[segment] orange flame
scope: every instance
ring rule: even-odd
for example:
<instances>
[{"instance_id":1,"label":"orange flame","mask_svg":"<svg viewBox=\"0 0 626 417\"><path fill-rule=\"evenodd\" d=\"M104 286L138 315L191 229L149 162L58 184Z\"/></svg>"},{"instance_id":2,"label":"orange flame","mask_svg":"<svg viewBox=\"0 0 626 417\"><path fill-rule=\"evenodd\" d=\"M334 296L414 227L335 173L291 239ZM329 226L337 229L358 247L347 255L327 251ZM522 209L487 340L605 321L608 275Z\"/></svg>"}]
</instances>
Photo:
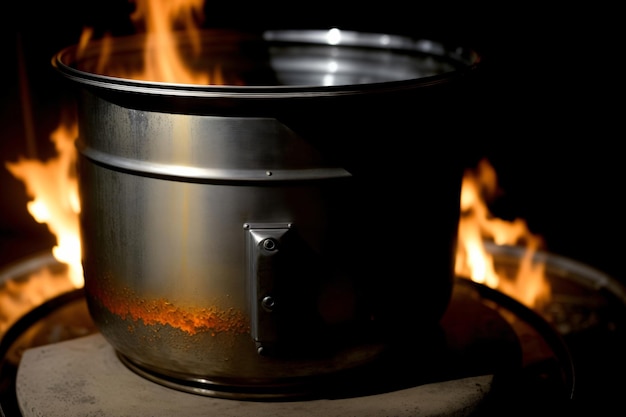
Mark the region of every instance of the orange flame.
<instances>
[{"instance_id":1,"label":"orange flame","mask_svg":"<svg viewBox=\"0 0 626 417\"><path fill-rule=\"evenodd\" d=\"M201 15L203 0L153 0L151 1L138 1L136 11L130 16L136 24L145 23L147 35L144 58L145 62L142 79L167 82L198 84L209 84L208 74L194 73L187 68L181 58L174 33L177 23L183 24L196 56L201 54L200 33L195 20Z\"/></svg>"},{"instance_id":2,"label":"orange flame","mask_svg":"<svg viewBox=\"0 0 626 417\"><path fill-rule=\"evenodd\" d=\"M76 124L61 124L50 136L55 145L58 156L47 161L21 158L17 162L6 164L8 170L17 178L25 183L27 195L33 199L26 204L29 212L37 222L47 224L49 231L57 237L57 244L53 249L53 254L57 260L69 265L69 274L72 282L77 288L83 285L78 215L80 211L80 205L75 167L75 157L74 143L77 133Z\"/></svg>"},{"instance_id":3,"label":"orange flame","mask_svg":"<svg viewBox=\"0 0 626 417\"><path fill-rule=\"evenodd\" d=\"M77 287L70 280L68 268L56 268L51 263L49 267L38 269L27 276L9 275L12 271L8 270L7 277L17 279L10 279L2 280L0 295L0 336L4 335L19 318L44 302L69 291Z\"/></svg>"},{"instance_id":4,"label":"orange flame","mask_svg":"<svg viewBox=\"0 0 626 417\"><path fill-rule=\"evenodd\" d=\"M113 37L106 34L100 42L99 61L94 72L113 76L147 81L205 85L210 84L224 84L224 79L218 65L206 72L193 70L187 65L179 47L180 33L184 33L196 58L202 53L200 28L198 24L203 18L203 0L137 0L135 11L130 15L138 32L144 32L146 36L143 47L144 55L144 64L141 71L110 67L110 62ZM83 29L78 47L78 56L82 54L92 38L94 33L93 28L87 27Z\"/></svg>"},{"instance_id":5,"label":"orange flame","mask_svg":"<svg viewBox=\"0 0 626 417\"><path fill-rule=\"evenodd\" d=\"M512 221L507 221L494 217L489 210L486 200L494 198L498 189L495 168L484 158L474 170L467 170L463 177L460 203L461 215L458 230L458 242L455 267L456 274L497 289L529 306L533 306L541 299L549 294L549 286L544 276L545 264L533 262L535 253L543 247L543 238L531 233L525 221L519 218ZM485 241L491 241L497 245L524 245L525 253L519 264L519 268L515 277L502 276L497 270L494 258L485 246Z\"/></svg>"}]
</instances>

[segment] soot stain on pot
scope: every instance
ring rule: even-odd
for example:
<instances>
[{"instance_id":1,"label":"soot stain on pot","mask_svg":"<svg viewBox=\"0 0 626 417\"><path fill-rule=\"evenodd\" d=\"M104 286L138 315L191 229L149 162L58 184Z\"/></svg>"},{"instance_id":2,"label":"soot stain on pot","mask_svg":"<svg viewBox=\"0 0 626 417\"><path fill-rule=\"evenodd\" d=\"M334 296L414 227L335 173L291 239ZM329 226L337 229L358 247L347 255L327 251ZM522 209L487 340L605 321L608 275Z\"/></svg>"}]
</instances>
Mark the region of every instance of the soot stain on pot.
<instances>
[{"instance_id":1,"label":"soot stain on pot","mask_svg":"<svg viewBox=\"0 0 626 417\"><path fill-rule=\"evenodd\" d=\"M105 290L97 285L90 285L87 289L94 298L98 300L103 307L113 314L125 320L142 321L144 325L149 326L167 325L180 330L191 336L209 331L213 337L218 333L227 333L235 335L250 333L249 318L241 311L233 308L221 309L215 306L201 307L184 307L178 306L164 298L148 299L137 296L131 289L127 288L117 291L113 289ZM133 331L129 324L129 332Z\"/></svg>"}]
</instances>

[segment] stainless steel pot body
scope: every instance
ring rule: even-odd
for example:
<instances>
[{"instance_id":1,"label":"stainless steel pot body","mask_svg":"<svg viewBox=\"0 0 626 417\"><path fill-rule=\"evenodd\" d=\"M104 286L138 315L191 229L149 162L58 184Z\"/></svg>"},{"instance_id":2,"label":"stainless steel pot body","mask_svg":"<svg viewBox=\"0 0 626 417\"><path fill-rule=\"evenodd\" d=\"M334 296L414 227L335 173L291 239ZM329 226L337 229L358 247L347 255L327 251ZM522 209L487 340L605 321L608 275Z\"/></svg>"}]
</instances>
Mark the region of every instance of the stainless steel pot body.
<instances>
[{"instance_id":1,"label":"stainless steel pot body","mask_svg":"<svg viewBox=\"0 0 626 417\"><path fill-rule=\"evenodd\" d=\"M56 55L52 63L78 87L79 161L82 241L86 296L95 324L130 366L153 377L214 394L212 386L266 388L289 386L303 380L357 367L370 361L395 343L428 343L420 338L421 329L436 326L448 303L451 291L464 145L460 133L466 130L463 108L472 104L467 85L478 59L443 56L444 48L426 53L410 43L396 50L379 44L390 36L344 32L344 38L368 42L367 46L331 43L323 31L270 32L252 42L263 44L264 71L271 71L271 82L237 86L193 86L129 80L88 71L90 59L80 60L71 48ZM237 57L252 50L237 39ZM336 68L351 68L342 75ZM359 61L364 56L374 64Z\"/></svg>"}]
</instances>

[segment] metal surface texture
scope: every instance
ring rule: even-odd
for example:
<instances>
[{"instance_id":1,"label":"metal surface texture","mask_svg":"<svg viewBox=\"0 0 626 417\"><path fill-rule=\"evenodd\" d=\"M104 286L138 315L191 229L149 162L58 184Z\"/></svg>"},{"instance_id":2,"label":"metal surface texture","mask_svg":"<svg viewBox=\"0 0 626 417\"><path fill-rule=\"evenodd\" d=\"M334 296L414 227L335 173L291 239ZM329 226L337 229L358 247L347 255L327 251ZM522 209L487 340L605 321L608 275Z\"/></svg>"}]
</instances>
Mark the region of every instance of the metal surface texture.
<instances>
[{"instance_id":1,"label":"metal surface texture","mask_svg":"<svg viewBox=\"0 0 626 417\"><path fill-rule=\"evenodd\" d=\"M200 383L242 386L274 386L352 368L374 359L383 349L408 337L406 327L431 326L441 317L450 298L453 278L453 261L462 171L463 147L451 154L448 142L438 139L464 130L463 113L458 109L468 102L467 81L477 62L457 53L444 54L431 43L395 46L400 38L371 35L341 37L337 42L320 43L321 32L302 32L297 42L280 32L269 33L259 45L259 39L228 33L225 45L208 39L208 57L219 59L227 76L231 69L236 80L252 78L246 85L194 85L161 83L88 72L98 51L90 49L79 59L70 48L58 54L53 62L58 70L78 87L78 137L82 243L86 293L90 309L104 336L129 360L156 373ZM260 356L251 330L251 301L245 225L252 223L290 223L289 279L281 279L279 292L286 308L268 317L281 323L281 334L297 334L272 357ZM137 64L137 41L114 43L112 64ZM420 240L406 239L410 229L419 230ZM411 196L419 188L420 198Z\"/></svg>"}]
</instances>

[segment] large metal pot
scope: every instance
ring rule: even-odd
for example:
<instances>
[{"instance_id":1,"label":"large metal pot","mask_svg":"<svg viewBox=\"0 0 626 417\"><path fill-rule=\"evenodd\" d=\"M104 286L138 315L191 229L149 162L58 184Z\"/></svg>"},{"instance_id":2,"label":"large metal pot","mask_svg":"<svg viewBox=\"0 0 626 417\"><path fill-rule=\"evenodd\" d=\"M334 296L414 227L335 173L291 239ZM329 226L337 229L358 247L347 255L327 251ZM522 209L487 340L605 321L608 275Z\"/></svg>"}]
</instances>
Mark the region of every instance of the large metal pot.
<instances>
[{"instance_id":1,"label":"large metal pot","mask_svg":"<svg viewBox=\"0 0 626 417\"><path fill-rule=\"evenodd\" d=\"M419 337L424 328L436 326L447 306L451 292L464 149L456 142L467 129L464 109L472 104L468 87L480 60L474 52L394 35L337 31L271 31L260 34L206 32L203 37L203 58L188 64L207 69L218 61L225 76L234 76L238 85L185 85L122 78L112 69L98 69L100 45L94 43L79 55L77 46L64 49L53 58L53 65L78 88L79 164L83 257L86 297L96 325L131 368L166 385L209 395L265 396L293 391L305 381L358 367L399 343L429 343ZM111 63L139 66L144 39L139 35L113 42Z\"/></svg>"}]
</instances>

